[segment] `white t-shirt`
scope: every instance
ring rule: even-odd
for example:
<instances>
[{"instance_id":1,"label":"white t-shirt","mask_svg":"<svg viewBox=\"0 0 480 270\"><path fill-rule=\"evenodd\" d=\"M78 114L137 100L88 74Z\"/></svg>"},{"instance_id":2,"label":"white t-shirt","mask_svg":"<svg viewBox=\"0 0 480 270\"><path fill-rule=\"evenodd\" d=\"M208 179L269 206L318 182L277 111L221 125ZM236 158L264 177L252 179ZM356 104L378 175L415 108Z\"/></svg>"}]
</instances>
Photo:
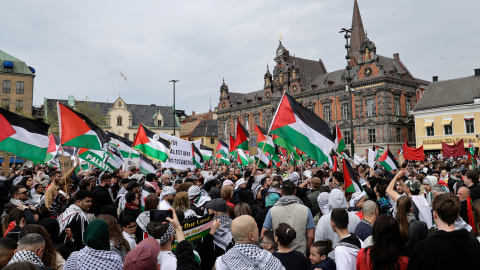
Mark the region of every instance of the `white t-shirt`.
<instances>
[{"instance_id":1,"label":"white t-shirt","mask_svg":"<svg viewBox=\"0 0 480 270\"><path fill-rule=\"evenodd\" d=\"M161 265L160 268L160 270L167 270L176 269L177 265L177 260L174 254L170 251L160 251L159 255L157 257L157 263Z\"/></svg>"},{"instance_id":2,"label":"white t-shirt","mask_svg":"<svg viewBox=\"0 0 480 270\"><path fill-rule=\"evenodd\" d=\"M164 200L163 200L159 203L158 208L158 210L167 210L171 208L172 208L172 207L168 201Z\"/></svg>"}]
</instances>

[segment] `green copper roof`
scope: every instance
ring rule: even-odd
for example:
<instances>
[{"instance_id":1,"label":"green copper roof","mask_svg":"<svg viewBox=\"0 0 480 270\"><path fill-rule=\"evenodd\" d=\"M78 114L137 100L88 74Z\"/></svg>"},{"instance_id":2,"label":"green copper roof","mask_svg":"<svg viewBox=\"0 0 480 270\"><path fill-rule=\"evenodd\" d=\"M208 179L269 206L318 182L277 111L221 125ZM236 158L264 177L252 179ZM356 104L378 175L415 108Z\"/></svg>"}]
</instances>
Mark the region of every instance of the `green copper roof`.
<instances>
[{"instance_id":1,"label":"green copper roof","mask_svg":"<svg viewBox=\"0 0 480 270\"><path fill-rule=\"evenodd\" d=\"M21 60L16 58L9 54L1 50L0 51L0 73L9 73L21 74L34 75L31 71L26 64L26 63ZM4 61L8 61L13 62L13 70L10 72L11 71L5 72L4 70L3 63Z\"/></svg>"}]
</instances>

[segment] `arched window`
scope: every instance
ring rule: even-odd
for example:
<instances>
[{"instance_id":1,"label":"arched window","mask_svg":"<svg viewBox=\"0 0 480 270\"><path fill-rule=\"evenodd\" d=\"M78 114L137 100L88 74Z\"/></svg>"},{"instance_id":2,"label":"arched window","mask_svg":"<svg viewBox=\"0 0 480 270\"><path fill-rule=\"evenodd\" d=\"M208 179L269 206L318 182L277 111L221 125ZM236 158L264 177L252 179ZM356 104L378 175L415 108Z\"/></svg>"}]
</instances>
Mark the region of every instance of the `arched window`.
<instances>
[{"instance_id":1,"label":"arched window","mask_svg":"<svg viewBox=\"0 0 480 270\"><path fill-rule=\"evenodd\" d=\"M119 116L117 118L117 126L122 126L122 118L123 117Z\"/></svg>"}]
</instances>

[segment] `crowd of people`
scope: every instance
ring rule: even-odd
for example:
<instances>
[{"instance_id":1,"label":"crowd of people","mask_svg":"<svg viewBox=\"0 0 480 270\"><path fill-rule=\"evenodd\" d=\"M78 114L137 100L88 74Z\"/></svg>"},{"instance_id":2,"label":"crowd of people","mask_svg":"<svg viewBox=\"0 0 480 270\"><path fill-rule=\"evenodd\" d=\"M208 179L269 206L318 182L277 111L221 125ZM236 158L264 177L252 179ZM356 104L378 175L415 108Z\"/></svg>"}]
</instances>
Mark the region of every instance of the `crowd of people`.
<instances>
[{"instance_id":1,"label":"crowd of people","mask_svg":"<svg viewBox=\"0 0 480 270\"><path fill-rule=\"evenodd\" d=\"M233 165L212 166L207 170L200 169L179 171L169 168L159 168L156 173L142 174L134 167L109 173L96 169L81 171L75 167L67 172L43 165L37 165L31 168L14 166L8 171L0 170L0 204L2 231L0 242L0 269L209 269L298 269L321 270L348 269L480 269L480 194L479 173L463 159L436 159L432 161L403 163L399 170L387 171L380 167L372 168L365 164L353 165L356 176L360 185L355 192L346 192L344 172L307 162L302 165L285 165L280 168L257 168L252 165L241 169ZM207 235L194 241L186 240L181 224L208 215L213 216L214 220ZM162 220L157 220L156 213L172 213Z\"/></svg>"}]
</instances>

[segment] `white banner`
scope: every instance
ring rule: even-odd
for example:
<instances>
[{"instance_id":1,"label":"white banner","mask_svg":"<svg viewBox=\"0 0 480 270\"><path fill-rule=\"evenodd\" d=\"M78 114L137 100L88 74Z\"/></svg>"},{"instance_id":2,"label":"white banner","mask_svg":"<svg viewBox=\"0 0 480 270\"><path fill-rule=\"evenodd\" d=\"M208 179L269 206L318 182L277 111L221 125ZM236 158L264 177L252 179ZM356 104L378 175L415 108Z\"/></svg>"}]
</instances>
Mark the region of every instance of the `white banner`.
<instances>
[{"instance_id":1,"label":"white banner","mask_svg":"<svg viewBox=\"0 0 480 270\"><path fill-rule=\"evenodd\" d=\"M160 136L165 139L171 141L171 146L170 150L169 157L166 161L162 163L162 167L168 168L172 168L182 170L188 169L194 170L195 166L192 159L192 148L191 146L193 142L197 148L200 149L200 141L189 141L183 140L173 136L161 132Z\"/></svg>"},{"instance_id":2,"label":"white banner","mask_svg":"<svg viewBox=\"0 0 480 270\"><path fill-rule=\"evenodd\" d=\"M376 153L372 149L368 149L368 164L370 167L370 168L374 169Z\"/></svg>"},{"instance_id":3,"label":"white banner","mask_svg":"<svg viewBox=\"0 0 480 270\"><path fill-rule=\"evenodd\" d=\"M366 164L367 163L366 161L366 157L360 156L359 156L356 154L354 154L354 163L358 165L362 164Z\"/></svg>"}]
</instances>

